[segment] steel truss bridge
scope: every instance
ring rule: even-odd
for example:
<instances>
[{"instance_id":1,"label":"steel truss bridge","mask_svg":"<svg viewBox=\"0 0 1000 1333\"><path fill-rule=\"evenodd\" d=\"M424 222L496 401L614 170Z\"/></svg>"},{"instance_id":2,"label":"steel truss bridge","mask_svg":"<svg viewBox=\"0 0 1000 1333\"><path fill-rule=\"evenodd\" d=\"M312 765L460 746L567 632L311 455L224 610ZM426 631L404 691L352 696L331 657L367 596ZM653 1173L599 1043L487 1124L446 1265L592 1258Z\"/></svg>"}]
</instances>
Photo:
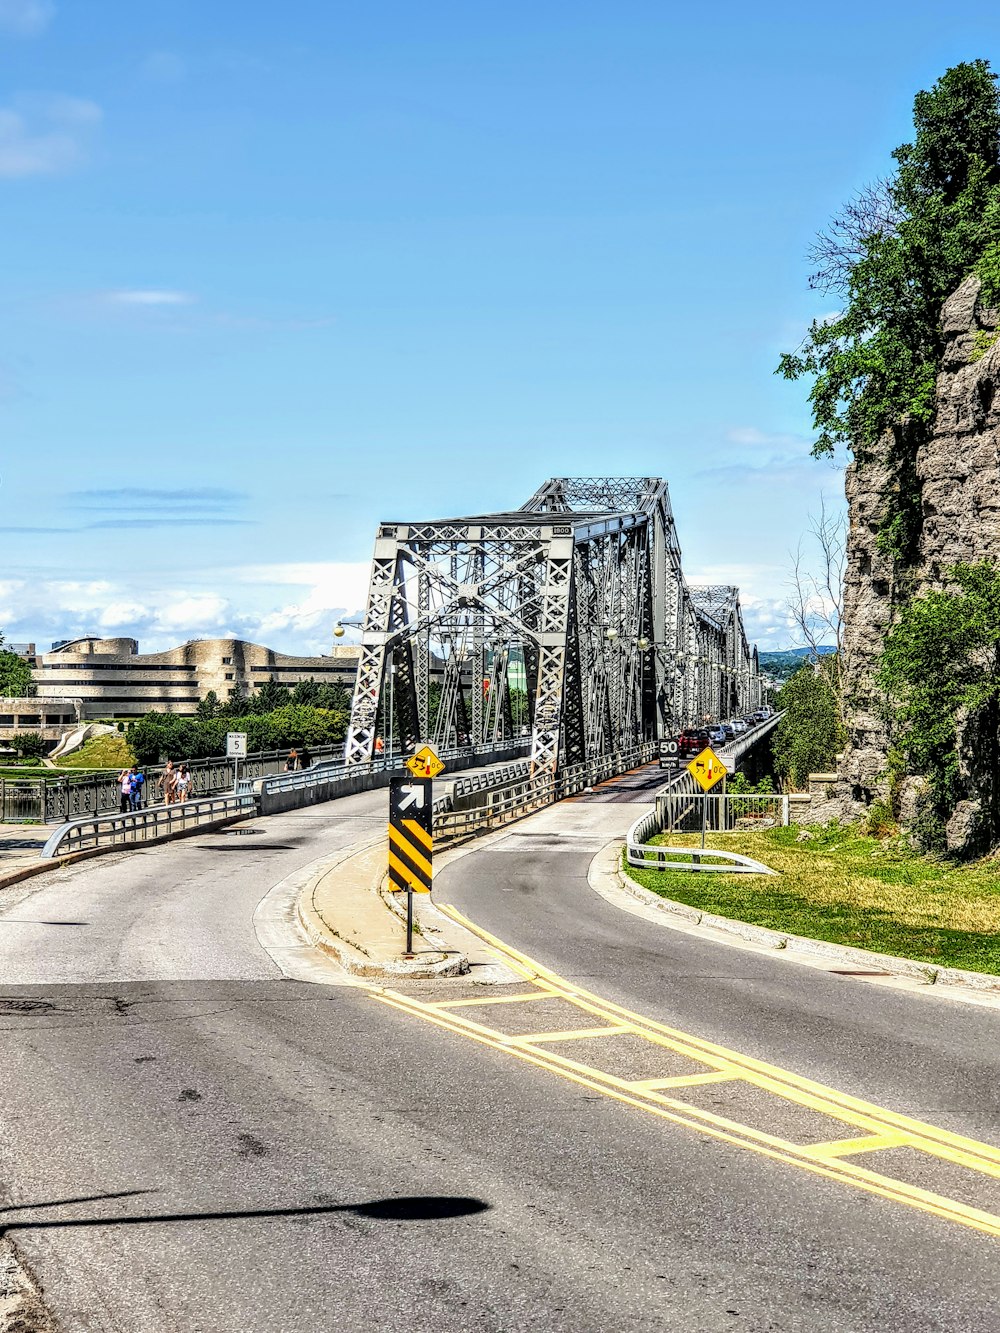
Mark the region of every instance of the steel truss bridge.
<instances>
[{"instance_id":1,"label":"steel truss bridge","mask_svg":"<svg viewBox=\"0 0 1000 1333\"><path fill-rule=\"evenodd\" d=\"M437 521L383 523L376 539L346 753L347 764L368 763L387 734L404 746L422 742L490 748L528 737L535 772L556 771L671 736L684 726L744 713L759 706L763 696L756 650L747 643L735 586L691 587L684 576L667 484L660 478L552 478L516 511Z\"/></svg>"}]
</instances>

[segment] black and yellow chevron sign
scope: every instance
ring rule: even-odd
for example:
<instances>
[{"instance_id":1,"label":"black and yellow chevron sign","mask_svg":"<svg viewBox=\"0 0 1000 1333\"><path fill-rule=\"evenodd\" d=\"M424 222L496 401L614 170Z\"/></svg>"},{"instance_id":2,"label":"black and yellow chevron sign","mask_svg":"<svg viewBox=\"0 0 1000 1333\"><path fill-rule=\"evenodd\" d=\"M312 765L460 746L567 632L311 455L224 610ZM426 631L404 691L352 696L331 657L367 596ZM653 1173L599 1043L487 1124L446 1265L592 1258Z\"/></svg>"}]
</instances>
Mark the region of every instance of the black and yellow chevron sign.
<instances>
[{"instance_id":1,"label":"black and yellow chevron sign","mask_svg":"<svg viewBox=\"0 0 1000 1333\"><path fill-rule=\"evenodd\" d=\"M388 856L390 884L395 889L426 893L431 891L433 872L432 803L432 780L394 773L390 789L389 847Z\"/></svg>"}]
</instances>

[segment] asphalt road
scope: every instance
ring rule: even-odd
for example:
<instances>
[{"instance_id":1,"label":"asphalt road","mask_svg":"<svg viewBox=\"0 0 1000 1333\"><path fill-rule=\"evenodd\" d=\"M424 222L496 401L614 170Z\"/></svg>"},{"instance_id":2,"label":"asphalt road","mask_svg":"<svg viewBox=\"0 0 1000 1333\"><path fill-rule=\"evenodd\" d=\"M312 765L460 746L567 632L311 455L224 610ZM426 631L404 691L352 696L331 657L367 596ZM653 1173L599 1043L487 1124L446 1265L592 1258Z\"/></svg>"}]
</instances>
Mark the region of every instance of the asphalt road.
<instances>
[{"instance_id":1,"label":"asphalt road","mask_svg":"<svg viewBox=\"0 0 1000 1333\"><path fill-rule=\"evenodd\" d=\"M382 824L384 792L261 822L253 835L215 834L80 865L19 887L0 904L0 1225L29 1264L61 1329L161 1333L400 1329L761 1331L996 1330L1000 1325L996 1238L669 1121L434 1021L438 1002L470 1001L448 1012L537 1031L554 1021L520 1001L484 1007L481 1001L522 993L454 981L396 986L412 1009L394 1008L364 987L288 981L255 938L252 912L271 885ZM648 1017L982 1141L997 1142L997 1013L884 989L651 925L608 904L586 882L595 850L636 814L629 803L599 798L548 810L443 872L435 896L575 984ZM959 1180L954 1163L933 1162L934 1188L1000 1212L1000 1179ZM744 1106L777 1136L805 1133L803 1106ZM728 1112L728 1084L705 1084L703 1105ZM648 1058L615 1044L614 1069ZM551 1047L590 1061L587 1039Z\"/></svg>"}]
</instances>

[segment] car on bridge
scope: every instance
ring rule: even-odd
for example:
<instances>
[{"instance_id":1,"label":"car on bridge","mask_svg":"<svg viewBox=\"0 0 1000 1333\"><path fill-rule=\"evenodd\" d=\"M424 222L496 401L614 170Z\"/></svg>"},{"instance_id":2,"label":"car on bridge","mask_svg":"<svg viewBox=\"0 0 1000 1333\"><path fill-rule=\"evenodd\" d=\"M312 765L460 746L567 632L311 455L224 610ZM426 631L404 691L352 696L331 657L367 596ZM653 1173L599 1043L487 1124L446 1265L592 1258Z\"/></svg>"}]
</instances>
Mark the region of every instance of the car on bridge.
<instances>
[{"instance_id":1,"label":"car on bridge","mask_svg":"<svg viewBox=\"0 0 1000 1333\"><path fill-rule=\"evenodd\" d=\"M687 759L698 753L712 743L708 728L690 728L682 731L677 738L678 754L681 759Z\"/></svg>"}]
</instances>

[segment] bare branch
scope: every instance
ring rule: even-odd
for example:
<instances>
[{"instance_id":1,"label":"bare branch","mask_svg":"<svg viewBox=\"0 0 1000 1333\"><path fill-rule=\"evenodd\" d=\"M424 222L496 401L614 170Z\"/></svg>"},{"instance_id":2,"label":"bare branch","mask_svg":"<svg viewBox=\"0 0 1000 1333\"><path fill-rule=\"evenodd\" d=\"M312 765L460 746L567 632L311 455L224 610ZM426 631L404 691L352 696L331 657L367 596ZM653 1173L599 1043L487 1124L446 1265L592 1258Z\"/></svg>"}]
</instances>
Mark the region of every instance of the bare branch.
<instances>
[{"instance_id":1,"label":"bare branch","mask_svg":"<svg viewBox=\"0 0 1000 1333\"><path fill-rule=\"evenodd\" d=\"M787 607L815 669L828 669L841 707L840 679L845 668L844 613L844 577L846 572L848 527L846 512L830 509L823 497L818 515L811 515L809 530L817 550L815 562L807 562L801 541L793 556ZM834 646L836 654L832 663L822 660L829 656L820 650Z\"/></svg>"},{"instance_id":2,"label":"bare branch","mask_svg":"<svg viewBox=\"0 0 1000 1333\"><path fill-rule=\"evenodd\" d=\"M809 279L809 287L828 293L847 293L851 273L856 263L866 255L870 243L874 238L896 236L901 214L893 196L892 183L888 178L879 178L861 189L834 218L827 230L819 232L807 255L808 260L817 267Z\"/></svg>"}]
</instances>

